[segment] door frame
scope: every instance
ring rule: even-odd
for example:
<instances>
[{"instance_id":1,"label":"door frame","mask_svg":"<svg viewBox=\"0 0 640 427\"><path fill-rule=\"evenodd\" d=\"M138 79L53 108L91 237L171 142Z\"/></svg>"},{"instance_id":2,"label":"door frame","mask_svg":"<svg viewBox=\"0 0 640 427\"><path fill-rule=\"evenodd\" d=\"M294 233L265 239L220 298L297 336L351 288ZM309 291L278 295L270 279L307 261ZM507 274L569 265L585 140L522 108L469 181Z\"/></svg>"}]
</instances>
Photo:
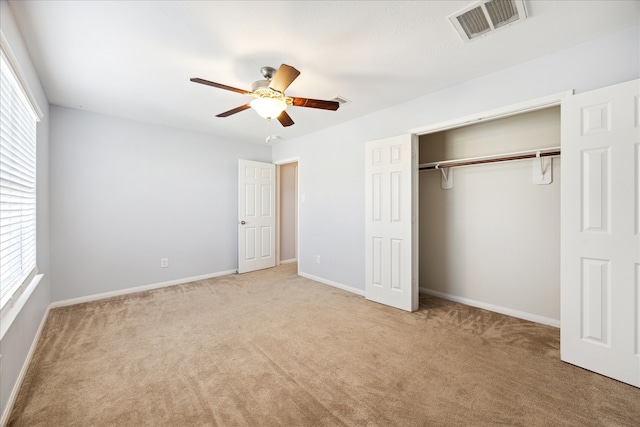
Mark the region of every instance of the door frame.
<instances>
[{"instance_id":1,"label":"door frame","mask_svg":"<svg viewBox=\"0 0 640 427\"><path fill-rule=\"evenodd\" d=\"M560 105L563 98L573 95L574 90L569 90L510 105L453 119L409 130L409 133L419 136L453 129L473 124L505 118L510 116L522 114L538 110Z\"/></svg>"},{"instance_id":2,"label":"door frame","mask_svg":"<svg viewBox=\"0 0 640 427\"><path fill-rule=\"evenodd\" d=\"M574 90L567 90L549 95L485 111L479 112L449 120L409 130L412 135L418 136L459 128L473 124L486 122L527 113L534 111L552 107L560 106L564 98L573 95ZM465 304L496 311L496 307L482 304L474 304L473 301L466 300L456 300ZM560 319L557 323L545 322L540 323L555 327L560 327ZM513 317L516 313L505 311L499 311L499 312ZM521 317L534 322L539 322L539 320L532 317Z\"/></svg>"},{"instance_id":3,"label":"door frame","mask_svg":"<svg viewBox=\"0 0 640 427\"><path fill-rule=\"evenodd\" d=\"M568 90L549 95L494 109L482 112L479 112L445 121L418 128L410 129L409 133L418 138L419 136L453 129L484 122L500 119L560 105L563 99L574 94L574 90ZM413 203L417 203L417 192L420 186L416 183ZM419 260L418 246L417 242L413 250L417 253L413 255ZM419 143L418 148L416 155L419 155ZM413 172L417 175L419 171ZM562 281L559 286L562 288ZM509 313L503 313L505 314L514 315ZM415 178L418 183L417 176Z\"/></svg>"},{"instance_id":4,"label":"door frame","mask_svg":"<svg viewBox=\"0 0 640 427\"><path fill-rule=\"evenodd\" d=\"M301 166L299 157L293 157L272 162L276 167L276 266L280 265L281 242L280 217L281 213L280 202L280 182L281 177L280 168L281 166L293 163L297 163L296 185L295 220L295 253L297 265L297 274L299 274L300 264L300 235L299 231L300 217L300 176Z\"/></svg>"}]
</instances>

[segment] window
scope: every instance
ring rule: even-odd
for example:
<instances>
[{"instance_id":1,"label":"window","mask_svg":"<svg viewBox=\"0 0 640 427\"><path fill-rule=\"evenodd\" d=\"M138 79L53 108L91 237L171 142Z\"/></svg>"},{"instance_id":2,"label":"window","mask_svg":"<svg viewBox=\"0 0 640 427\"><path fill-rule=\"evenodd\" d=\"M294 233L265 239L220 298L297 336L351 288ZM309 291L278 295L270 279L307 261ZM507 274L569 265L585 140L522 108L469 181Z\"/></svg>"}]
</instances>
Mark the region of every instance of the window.
<instances>
[{"instance_id":1,"label":"window","mask_svg":"<svg viewBox=\"0 0 640 427\"><path fill-rule=\"evenodd\" d=\"M0 49L0 309L10 308L11 304L6 305L29 284L37 272L36 263L36 125L38 118L23 86L20 82L4 51Z\"/></svg>"}]
</instances>

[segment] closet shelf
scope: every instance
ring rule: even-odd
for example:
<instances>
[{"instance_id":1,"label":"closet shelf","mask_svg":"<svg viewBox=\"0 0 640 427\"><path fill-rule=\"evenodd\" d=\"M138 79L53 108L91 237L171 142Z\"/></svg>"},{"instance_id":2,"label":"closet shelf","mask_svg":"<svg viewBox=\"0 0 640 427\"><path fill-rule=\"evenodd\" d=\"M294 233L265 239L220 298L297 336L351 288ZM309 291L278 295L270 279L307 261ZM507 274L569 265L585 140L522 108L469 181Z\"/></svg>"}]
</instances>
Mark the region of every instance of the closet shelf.
<instances>
[{"instance_id":1,"label":"closet shelf","mask_svg":"<svg viewBox=\"0 0 640 427\"><path fill-rule=\"evenodd\" d=\"M419 170L426 170L465 166L497 162L518 160L535 158L540 157L560 156L561 152L559 147L550 147L548 148L540 149L494 155L461 159L425 163L419 165Z\"/></svg>"}]
</instances>

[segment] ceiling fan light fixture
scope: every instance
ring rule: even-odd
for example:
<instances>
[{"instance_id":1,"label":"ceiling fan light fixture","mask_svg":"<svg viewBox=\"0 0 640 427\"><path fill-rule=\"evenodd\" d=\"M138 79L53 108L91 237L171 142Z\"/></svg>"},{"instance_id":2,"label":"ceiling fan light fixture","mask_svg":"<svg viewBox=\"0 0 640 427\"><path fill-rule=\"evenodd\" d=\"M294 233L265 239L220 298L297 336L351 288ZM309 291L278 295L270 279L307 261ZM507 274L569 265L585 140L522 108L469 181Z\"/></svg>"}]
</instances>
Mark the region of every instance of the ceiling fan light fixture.
<instances>
[{"instance_id":1,"label":"ceiling fan light fixture","mask_svg":"<svg viewBox=\"0 0 640 427\"><path fill-rule=\"evenodd\" d=\"M285 110L287 106L286 102L282 99L272 98L256 98L250 102L250 106L262 117L266 119L271 119L276 118Z\"/></svg>"}]
</instances>

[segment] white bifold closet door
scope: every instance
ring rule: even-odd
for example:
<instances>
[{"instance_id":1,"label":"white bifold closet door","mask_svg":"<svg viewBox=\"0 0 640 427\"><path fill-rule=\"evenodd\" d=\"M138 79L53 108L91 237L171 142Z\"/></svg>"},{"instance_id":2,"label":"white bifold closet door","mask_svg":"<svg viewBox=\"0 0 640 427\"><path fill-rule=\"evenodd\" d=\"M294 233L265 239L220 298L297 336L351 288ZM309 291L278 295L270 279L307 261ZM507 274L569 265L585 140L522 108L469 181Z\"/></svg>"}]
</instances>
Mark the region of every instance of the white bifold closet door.
<instances>
[{"instance_id":1,"label":"white bifold closet door","mask_svg":"<svg viewBox=\"0 0 640 427\"><path fill-rule=\"evenodd\" d=\"M370 300L408 311L414 311L418 309L417 230L417 207L418 203L417 186L417 138L411 134L366 143L365 187L365 297Z\"/></svg>"},{"instance_id":2,"label":"white bifold closet door","mask_svg":"<svg viewBox=\"0 0 640 427\"><path fill-rule=\"evenodd\" d=\"M561 234L561 358L565 361L632 385L640 387L640 162L640 79L566 98L561 104L562 135Z\"/></svg>"}]
</instances>

